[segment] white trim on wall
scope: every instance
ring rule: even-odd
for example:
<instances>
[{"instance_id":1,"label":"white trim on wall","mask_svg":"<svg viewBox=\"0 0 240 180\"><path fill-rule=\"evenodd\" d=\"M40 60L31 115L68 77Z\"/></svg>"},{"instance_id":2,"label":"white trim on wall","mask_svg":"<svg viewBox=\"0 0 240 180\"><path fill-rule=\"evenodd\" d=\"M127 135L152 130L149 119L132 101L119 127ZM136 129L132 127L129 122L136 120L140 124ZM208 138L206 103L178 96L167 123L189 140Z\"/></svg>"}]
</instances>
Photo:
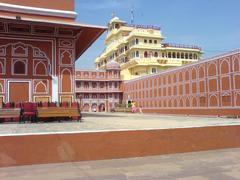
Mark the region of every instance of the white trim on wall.
<instances>
[{"instance_id":1,"label":"white trim on wall","mask_svg":"<svg viewBox=\"0 0 240 180\"><path fill-rule=\"evenodd\" d=\"M0 10L6 11L10 11L16 13L36 14L39 15L53 16L69 18L75 18L77 17L77 13L74 11L59 10L55 9L42 8L36 7L27 6L17 5L5 3L0 3Z\"/></svg>"}]
</instances>

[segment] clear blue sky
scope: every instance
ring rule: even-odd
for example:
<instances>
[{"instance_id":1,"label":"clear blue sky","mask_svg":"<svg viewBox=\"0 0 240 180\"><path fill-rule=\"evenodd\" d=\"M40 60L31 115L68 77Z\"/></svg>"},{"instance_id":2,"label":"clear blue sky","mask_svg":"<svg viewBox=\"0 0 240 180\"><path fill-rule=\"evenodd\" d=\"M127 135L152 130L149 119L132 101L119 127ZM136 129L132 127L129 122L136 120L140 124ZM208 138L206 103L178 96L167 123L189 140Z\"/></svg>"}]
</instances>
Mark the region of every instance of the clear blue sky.
<instances>
[{"instance_id":1,"label":"clear blue sky","mask_svg":"<svg viewBox=\"0 0 240 180\"><path fill-rule=\"evenodd\" d=\"M235 49L240 48L240 0L75 0L75 9L78 14L77 22L107 26L113 12L121 19L130 23L131 17L130 11L133 6L135 19L135 24L152 25L161 26L162 34L166 37L165 42L184 44L195 45L201 46L204 52L204 58L210 57L222 53ZM83 69L95 69L94 60L100 54L104 48L104 40L106 36L105 32L79 59L76 64L77 67Z\"/></svg>"}]
</instances>

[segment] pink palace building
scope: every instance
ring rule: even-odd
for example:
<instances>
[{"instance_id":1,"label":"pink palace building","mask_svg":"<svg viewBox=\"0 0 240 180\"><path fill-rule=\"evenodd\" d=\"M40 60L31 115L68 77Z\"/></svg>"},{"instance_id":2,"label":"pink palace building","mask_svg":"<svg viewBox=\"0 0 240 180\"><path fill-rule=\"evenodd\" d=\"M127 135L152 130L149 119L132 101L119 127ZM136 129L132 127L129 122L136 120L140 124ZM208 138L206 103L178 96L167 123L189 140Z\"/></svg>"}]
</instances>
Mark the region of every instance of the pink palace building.
<instances>
[{"instance_id":1,"label":"pink palace building","mask_svg":"<svg viewBox=\"0 0 240 180\"><path fill-rule=\"evenodd\" d=\"M120 65L114 61L109 61L106 66L106 70L76 70L75 75L76 83L75 87L76 97L80 102L83 111L91 111L95 112L110 111L115 108L117 104L121 103L122 95L121 87L120 70Z\"/></svg>"}]
</instances>

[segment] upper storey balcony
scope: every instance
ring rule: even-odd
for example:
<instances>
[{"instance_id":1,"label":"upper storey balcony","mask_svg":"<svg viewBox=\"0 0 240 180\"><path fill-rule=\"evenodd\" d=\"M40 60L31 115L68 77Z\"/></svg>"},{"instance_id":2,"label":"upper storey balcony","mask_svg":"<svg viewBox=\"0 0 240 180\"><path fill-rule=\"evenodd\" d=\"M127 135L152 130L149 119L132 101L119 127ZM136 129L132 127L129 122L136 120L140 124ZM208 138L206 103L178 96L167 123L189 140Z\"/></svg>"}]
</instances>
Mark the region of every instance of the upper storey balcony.
<instances>
[{"instance_id":1,"label":"upper storey balcony","mask_svg":"<svg viewBox=\"0 0 240 180\"><path fill-rule=\"evenodd\" d=\"M78 80L88 80L95 81L93 80L101 81L105 81L107 78L107 76L105 72L103 71L79 71L77 70L75 74L75 79Z\"/></svg>"},{"instance_id":2,"label":"upper storey balcony","mask_svg":"<svg viewBox=\"0 0 240 180\"><path fill-rule=\"evenodd\" d=\"M139 58L132 58L127 61L128 62L121 63L121 69L130 68L137 66L180 66L184 64L188 64L191 63L196 62L199 60L193 58L191 59L183 57L184 58L164 57L157 57L151 56L153 57Z\"/></svg>"}]
</instances>

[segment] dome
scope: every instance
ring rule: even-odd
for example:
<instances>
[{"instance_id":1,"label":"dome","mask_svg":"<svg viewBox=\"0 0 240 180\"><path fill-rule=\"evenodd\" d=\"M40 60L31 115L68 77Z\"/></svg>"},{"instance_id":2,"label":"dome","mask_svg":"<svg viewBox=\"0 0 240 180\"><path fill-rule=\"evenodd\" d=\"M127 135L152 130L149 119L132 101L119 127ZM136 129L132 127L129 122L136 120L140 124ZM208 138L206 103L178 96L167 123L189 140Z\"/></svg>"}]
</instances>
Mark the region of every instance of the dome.
<instances>
[{"instance_id":1,"label":"dome","mask_svg":"<svg viewBox=\"0 0 240 180\"><path fill-rule=\"evenodd\" d=\"M124 23L126 22L121 20L117 17L115 16L110 20L109 24L112 24L113 22Z\"/></svg>"},{"instance_id":2,"label":"dome","mask_svg":"<svg viewBox=\"0 0 240 180\"><path fill-rule=\"evenodd\" d=\"M106 69L108 70L112 70L112 69L116 70L120 70L120 66L119 63L115 62L117 61L112 60L106 64Z\"/></svg>"}]
</instances>

